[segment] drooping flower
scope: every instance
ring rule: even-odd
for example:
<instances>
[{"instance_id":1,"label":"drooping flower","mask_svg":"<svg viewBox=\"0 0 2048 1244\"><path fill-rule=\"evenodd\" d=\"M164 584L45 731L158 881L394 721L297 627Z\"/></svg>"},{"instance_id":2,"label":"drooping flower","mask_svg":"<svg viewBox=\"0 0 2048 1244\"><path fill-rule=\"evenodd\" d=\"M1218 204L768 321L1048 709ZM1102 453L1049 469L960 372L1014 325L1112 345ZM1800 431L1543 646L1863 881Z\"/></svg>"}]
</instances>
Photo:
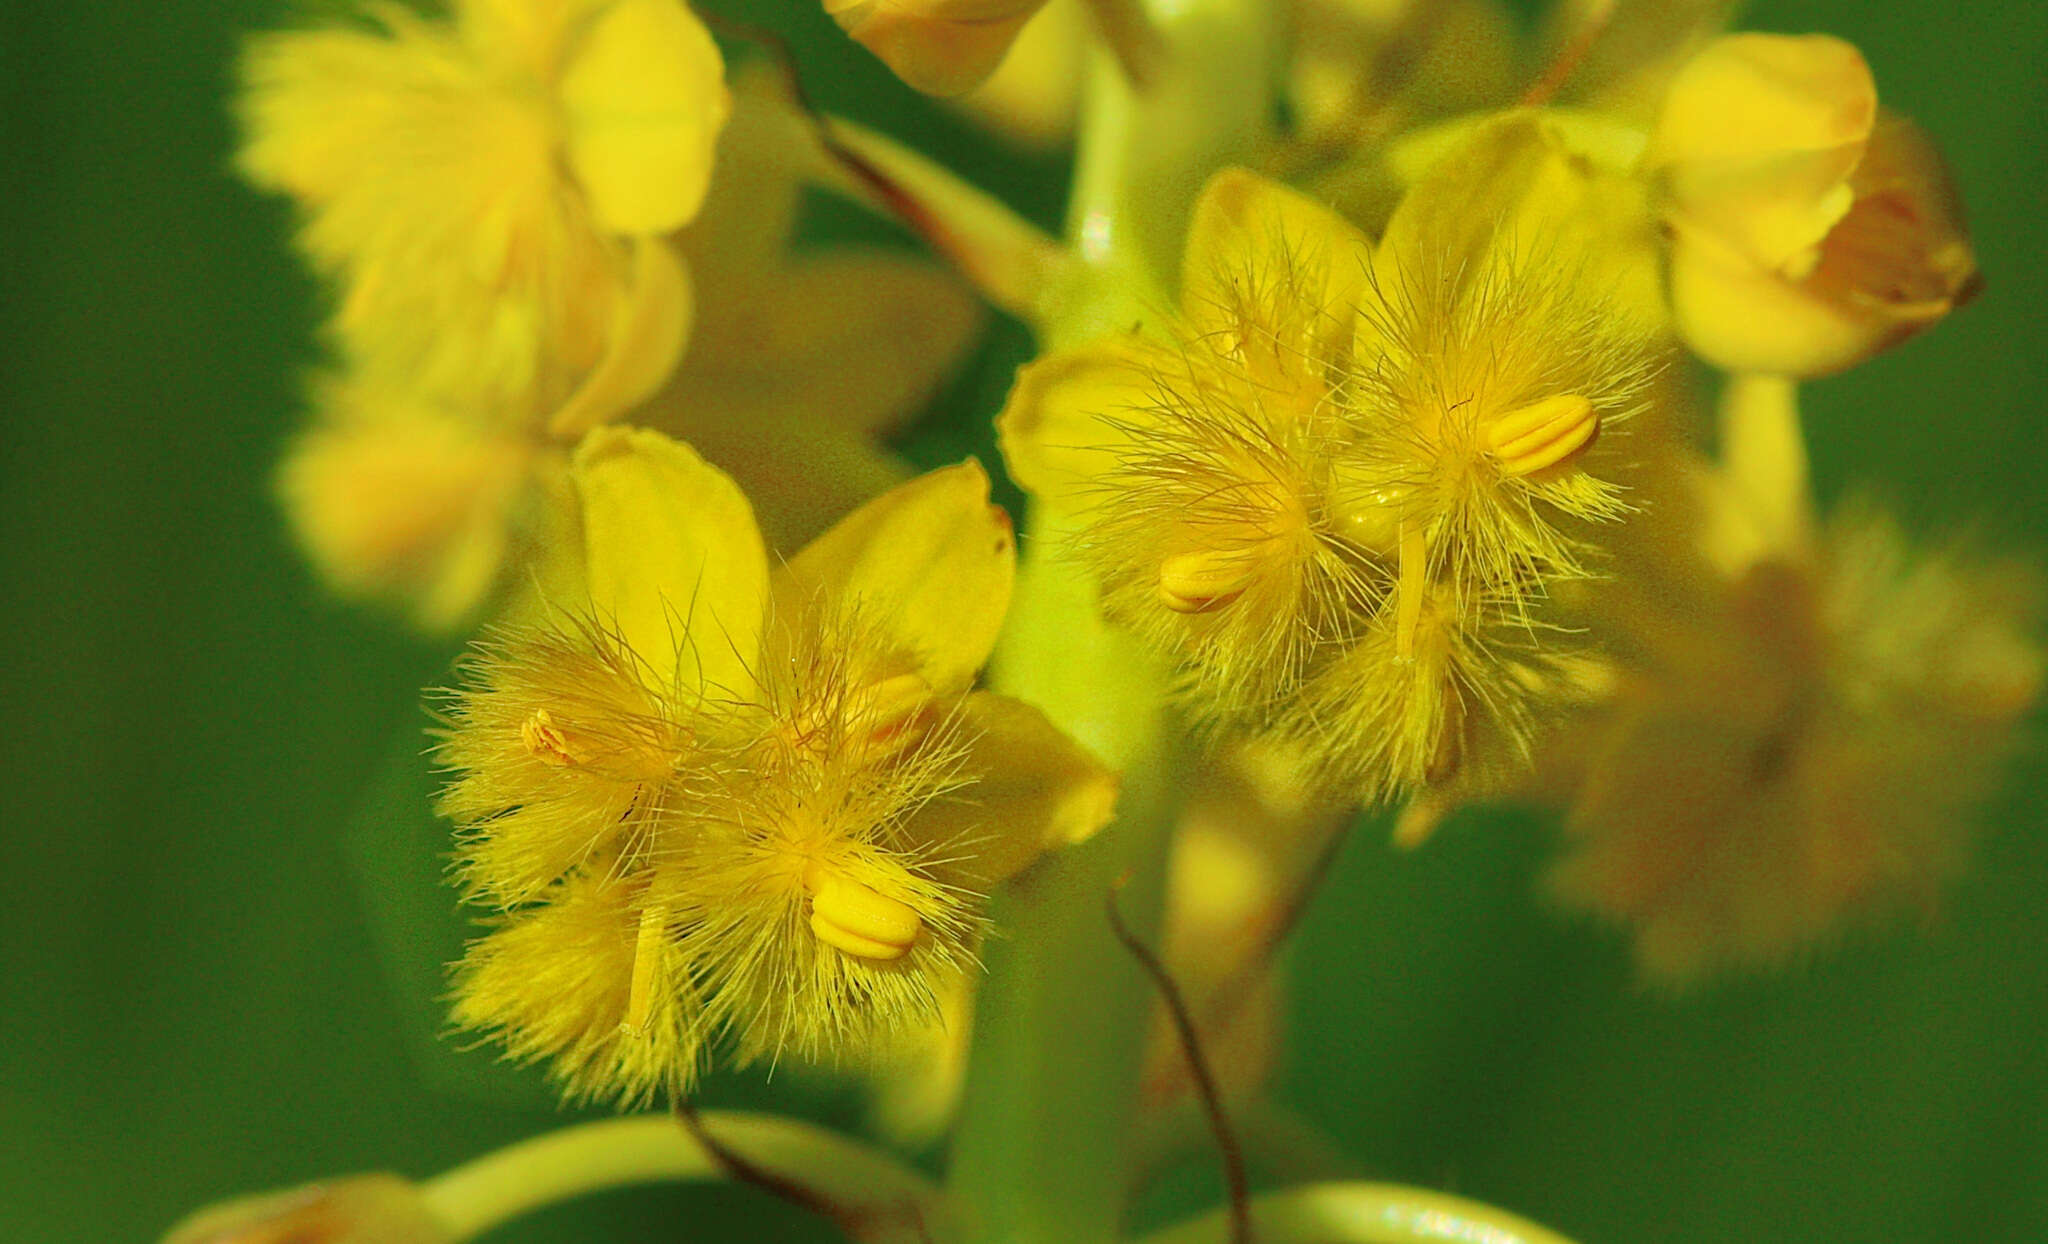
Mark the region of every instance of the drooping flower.
<instances>
[{"instance_id":1,"label":"drooping flower","mask_svg":"<svg viewBox=\"0 0 2048 1244\"><path fill-rule=\"evenodd\" d=\"M1665 556L1616 578L1598 611L1616 667L1611 695L1546 749L1547 786L1565 809L1568 848L1551 881L1565 902L1632 928L1638 962L1649 977L1679 983L1716 970L1775 966L1830 942L1846 929L1901 910L1926 912L1967 858L1970 819L2016 745L2015 725L2038 696L2044 671L2039 581L2028 569L1960 551L1913 549L1894 522L1866 506L1850 506L1816 533L1804 509L1802 470L1783 455L1743 453L1699 476L1703 516L1692 556ZM1778 407L1765 418L1790 420L1790 385L1748 380L1733 388L1730 402Z\"/></svg>"},{"instance_id":2,"label":"drooping flower","mask_svg":"<svg viewBox=\"0 0 2048 1244\"><path fill-rule=\"evenodd\" d=\"M1730 370L1812 377L1841 370L1930 326L1975 294L1979 279L1956 191L1934 145L1908 121L1880 110L1871 71L1853 46L1828 36L1741 34L1717 39L1686 64L1672 82L1646 157L1647 168L1663 177L1671 233L1670 292L1677 323L1688 344L1707 361Z\"/></svg>"},{"instance_id":3,"label":"drooping flower","mask_svg":"<svg viewBox=\"0 0 2048 1244\"><path fill-rule=\"evenodd\" d=\"M1216 725L1277 733L1310 750L1325 785L1376 799L1410 791L1485 755L1513 760L1569 638L1539 618L1549 585L1589 575L1602 528L1628 512L1627 486L1660 441L1615 436L1652 411L1662 347L1647 220L1615 211L1600 196L1623 182L1587 174L1535 116L1510 113L1479 129L1416 182L1376 246L1324 207L1246 172L1224 172L1203 193L1189 237L1178 312L1163 329L1056 353L1024 370L1000 424L1014 475L1049 504L1078 515L1079 549L1100 580L1106 610L1176 659L1189 703ZM1607 240L1615 216L1638 227Z\"/></svg>"},{"instance_id":4,"label":"drooping flower","mask_svg":"<svg viewBox=\"0 0 2048 1244\"><path fill-rule=\"evenodd\" d=\"M1014 549L1007 520L987 503L987 479L973 463L922 476L858 510L773 573L742 494L689 449L652 432L600 429L578 449L573 472L583 509L590 602L563 621L513 628L478 650L466 687L454 695L442 757L455 773L442 807L462 827L459 878L472 899L500 913L458 972L457 1020L501 1035L513 1056L548 1060L568 1094L636 1100L687 1088L707 1050L723 1039L740 1060L853 1055L937 1015L943 985L972 964L982 895L1051 846L1088 836L1108 818L1115 779L1030 707L970 688L1006 610Z\"/></svg>"}]
</instances>

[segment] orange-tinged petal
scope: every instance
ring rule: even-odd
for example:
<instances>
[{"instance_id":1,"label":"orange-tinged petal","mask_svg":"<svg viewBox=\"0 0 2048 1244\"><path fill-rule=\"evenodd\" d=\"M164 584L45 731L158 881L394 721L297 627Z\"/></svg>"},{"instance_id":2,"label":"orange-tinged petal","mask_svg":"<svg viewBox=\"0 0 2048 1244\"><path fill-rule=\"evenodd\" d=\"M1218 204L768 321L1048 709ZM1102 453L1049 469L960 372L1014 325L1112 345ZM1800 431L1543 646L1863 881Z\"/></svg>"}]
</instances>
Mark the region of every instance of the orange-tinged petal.
<instances>
[{"instance_id":1,"label":"orange-tinged petal","mask_svg":"<svg viewBox=\"0 0 2048 1244\"><path fill-rule=\"evenodd\" d=\"M988 500L989 480L978 463L971 461L912 479L861 507L807 546L777 575L776 596L786 616L796 616L810 603L856 611L938 694L964 692L988 657L1008 608L1014 570L1014 538L1009 517Z\"/></svg>"},{"instance_id":2,"label":"orange-tinged petal","mask_svg":"<svg viewBox=\"0 0 2048 1244\"><path fill-rule=\"evenodd\" d=\"M576 451L571 469L582 505L590 595L600 622L612 625L657 678L686 695L741 699L753 690L768 590L767 556L748 501L728 476L708 464L692 448L652 431L603 426L586 436Z\"/></svg>"},{"instance_id":3,"label":"orange-tinged petal","mask_svg":"<svg viewBox=\"0 0 2048 1244\"><path fill-rule=\"evenodd\" d=\"M567 156L600 224L620 234L667 233L692 219L708 191L716 141L731 108L719 50L700 20L677 0L619 0L598 17L565 72L560 91L568 131Z\"/></svg>"},{"instance_id":4,"label":"orange-tinged petal","mask_svg":"<svg viewBox=\"0 0 2048 1244\"><path fill-rule=\"evenodd\" d=\"M956 96L979 85L992 74L1025 24L1045 0L826 0L826 10L853 39L885 62L906 84L929 95Z\"/></svg>"}]
</instances>

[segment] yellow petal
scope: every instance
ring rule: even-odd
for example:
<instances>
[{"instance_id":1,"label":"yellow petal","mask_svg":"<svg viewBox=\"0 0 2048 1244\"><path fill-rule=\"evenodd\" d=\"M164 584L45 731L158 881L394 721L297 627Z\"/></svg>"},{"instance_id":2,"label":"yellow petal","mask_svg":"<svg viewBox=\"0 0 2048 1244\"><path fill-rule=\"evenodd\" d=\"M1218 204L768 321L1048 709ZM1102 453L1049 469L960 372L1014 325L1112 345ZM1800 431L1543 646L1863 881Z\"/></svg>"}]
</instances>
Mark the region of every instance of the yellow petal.
<instances>
[{"instance_id":1,"label":"yellow petal","mask_svg":"<svg viewBox=\"0 0 2048 1244\"><path fill-rule=\"evenodd\" d=\"M577 448L571 469L582 505L590 595L600 621L615 625L629 647L647 662L659 685L671 685L684 695L740 699L752 691L768 590L767 557L747 499L732 481L687 446L652 431L607 426L591 432Z\"/></svg>"},{"instance_id":2,"label":"yellow petal","mask_svg":"<svg viewBox=\"0 0 2048 1244\"><path fill-rule=\"evenodd\" d=\"M1156 419L1152 351L1135 338L1107 338L1050 354L1021 368L997 422L998 440L1012 478L1039 498L1067 502L1079 500L1115 463L1114 447L1126 440L1128 427Z\"/></svg>"},{"instance_id":3,"label":"yellow petal","mask_svg":"<svg viewBox=\"0 0 2048 1244\"><path fill-rule=\"evenodd\" d=\"M1753 263L1748 257L1681 228L1672 246L1668 276L1671 307L1682 339L1697 355L1721 369L1811 378L1836 372L1874 354L1919 325L1901 325L1864 307L1834 302Z\"/></svg>"},{"instance_id":4,"label":"yellow petal","mask_svg":"<svg viewBox=\"0 0 2048 1244\"><path fill-rule=\"evenodd\" d=\"M989 480L979 464L971 461L912 479L855 511L805 548L776 577L777 608L788 617L815 601L836 609L854 608L941 695L965 690L988 657L1008 608L1014 570L1014 538L1009 517L988 500Z\"/></svg>"},{"instance_id":5,"label":"yellow petal","mask_svg":"<svg viewBox=\"0 0 2048 1244\"><path fill-rule=\"evenodd\" d=\"M719 50L700 20L677 0L620 0L598 17L564 74L560 90L568 131L568 158L599 222L612 231L629 234L665 234L690 220L701 206L709 185L715 144L730 108Z\"/></svg>"},{"instance_id":6,"label":"yellow petal","mask_svg":"<svg viewBox=\"0 0 2048 1244\"><path fill-rule=\"evenodd\" d=\"M1848 179L1862 159L1877 117L1877 90L1867 65L1853 46L1833 37L1742 34L1716 40L1686 64L1674 79L1647 156L1667 177L1671 212L1690 227L1711 232L1764 266L1802 277L1815 260L1814 248L1848 211L1853 198Z\"/></svg>"},{"instance_id":7,"label":"yellow petal","mask_svg":"<svg viewBox=\"0 0 2048 1244\"><path fill-rule=\"evenodd\" d=\"M1051 0L1023 28L1009 52L994 73L978 87L949 101L965 114L1021 146L1047 151L1070 139L1077 116L1089 36L1088 19L1079 0Z\"/></svg>"},{"instance_id":8,"label":"yellow petal","mask_svg":"<svg viewBox=\"0 0 2048 1244\"><path fill-rule=\"evenodd\" d=\"M981 84L993 73L1024 24L1045 0L826 0L825 9L853 39L880 58L908 85L929 95L956 96Z\"/></svg>"},{"instance_id":9,"label":"yellow petal","mask_svg":"<svg viewBox=\"0 0 2048 1244\"><path fill-rule=\"evenodd\" d=\"M962 733L968 749L963 771L973 777L973 784L924 806L910 821L905 832L948 862L941 869L948 881L983 890L1022 871L1045 851L1087 840L1113 817L1119 784L1117 775L1056 727L1036 708L1005 696L979 691L966 697L960 707Z\"/></svg>"},{"instance_id":10,"label":"yellow petal","mask_svg":"<svg viewBox=\"0 0 2048 1244\"><path fill-rule=\"evenodd\" d=\"M1578 286L1599 291L1613 313L1627 315L1648 331L1662 328L1667 319L1659 276L1660 228L1642 184L1606 164L1607 136L1597 129L1558 124L1539 113L1516 110L1463 130L1458 142L1429 163L1396 207L1374 256L1379 290L1392 297L1426 279L1461 287L1498 276L1504 263L1514 272L1564 272Z\"/></svg>"},{"instance_id":11,"label":"yellow petal","mask_svg":"<svg viewBox=\"0 0 2048 1244\"><path fill-rule=\"evenodd\" d=\"M1855 46L1828 35L1788 36L1746 32L1717 39L1692 58L1673 79L1653 138L1650 159L1657 163L1744 161L1786 152L1828 150L1867 139L1875 119L1876 93L1870 70Z\"/></svg>"},{"instance_id":12,"label":"yellow petal","mask_svg":"<svg viewBox=\"0 0 2048 1244\"><path fill-rule=\"evenodd\" d=\"M1184 252L1180 303L1183 315L1197 336L1211 331L1238 332L1242 322L1237 310L1262 292L1245 287L1247 280L1279 283L1294 278L1307 279L1308 286L1265 292L1324 312L1308 327L1335 340L1351 333L1351 313L1360 299L1370 264L1370 244L1363 234L1334 211L1281 184L1241 168L1226 168L1212 177L1196 203Z\"/></svg>"},{"instance_id":13,"label":"yellow petal","mask_svg":"<svg viewBox=\"0 0 2048 1244\"><path fill-rule=\"evenodd\" d=\"M313 431L297 444L280 469L277 490L297 537L322 575L340 595L400 601L423 630L448 631L471 619L497 583L513 543L513 528L531 462L532 452L516 438L497 436L435 413L349 390L332 398L346 408L374 405L374 419L345 419Z\"/></svg>"},{"instance_id":14,"label":"yellow petal","mask_svg":"<svg viewBox=\"0 0 2048 1244\"><path fill-rule=\"evenodd\" d=\"M549 423L549 434L560 440L574 440L593 427L612 420L648 399L670 377L682 355L692 318L693 298L688 274L671 245L660 238L644 237L635 240L632 283L621 292L603 357Z\"/></svg>"}]
</instances>

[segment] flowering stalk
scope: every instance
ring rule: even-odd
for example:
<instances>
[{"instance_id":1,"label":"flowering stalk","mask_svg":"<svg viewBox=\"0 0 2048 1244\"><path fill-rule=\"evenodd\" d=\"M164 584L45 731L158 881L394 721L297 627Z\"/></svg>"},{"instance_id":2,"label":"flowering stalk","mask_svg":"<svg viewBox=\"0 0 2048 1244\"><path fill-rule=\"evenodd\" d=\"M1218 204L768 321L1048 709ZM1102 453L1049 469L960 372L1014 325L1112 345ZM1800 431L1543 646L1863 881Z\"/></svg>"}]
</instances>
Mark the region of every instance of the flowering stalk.
<instances>
[{"instance_id":1,"label":"flowering stalk","mask_svg":"<svg viewBox=\"0 0 2048 1244\"><path fill-rule=\"evenodd\" d=\"M1012 612L992 667L996 685L1043 708L1052 720L1124 774L1118 819L1100 839L1004 896L993 916L1006 935L990 947L949 1183L978 1238L1022 1244L1098 1244L1118 1238L1131 1177L1132 1119L1151 1007L1148 985L1111 936L1103 902L1123 882L1122 909L1140 930L1156 925L1180 778L1169 716L1161 709L1164 667L1101 618L1093 579L1065 553L1068 518L1043 506L1034 511ZM1133 87L1102 48L1093 53L1067 229L1079 263L1041 321L1042 344L1053 349L1162 311L1190 205L1208 171L1244 153L1271 122L1271 11L1257 0L1197 0L1189 4L1151 6L1166 46L1162 71L1142 88Z\"/></svg>"}]
</instances>

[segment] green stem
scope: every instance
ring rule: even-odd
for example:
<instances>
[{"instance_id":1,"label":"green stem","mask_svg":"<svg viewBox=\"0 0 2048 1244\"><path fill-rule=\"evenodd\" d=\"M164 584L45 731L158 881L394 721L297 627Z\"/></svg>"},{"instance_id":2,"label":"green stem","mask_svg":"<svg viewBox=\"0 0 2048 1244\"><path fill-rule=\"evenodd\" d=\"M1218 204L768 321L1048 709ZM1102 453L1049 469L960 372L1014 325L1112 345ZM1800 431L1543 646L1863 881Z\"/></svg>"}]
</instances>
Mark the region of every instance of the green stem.
<instances>
[{"instance_id":1,"label":"green stem","mask_svg":"<svg viewBox=\"0 0 2048 1244\"><path fill-rule=\"evenodd\" d=\"M1397 1185L1369 1183L1331 1183L1299 1187L1255 1197L1252 1202L1253 1229L1260 1244L1442 1244L1446 1241L1485 1241L1489 1244L1571 1244L1561 1235L1492 1206L1436 1192ZM1138 1244L1225 1244L1231 1238L1228 1217L1220 1211L1143 1238Z\"/></svg>"},{"instance_id":2,"label":"green stem","mask_svg":"<svg viewBox=\"0 0 2048 1244\"><path fill-rule=\"evenodd\" d=\"M1095 841L1068 852L997 897L987 977L978 993L974 1040L948 1183L973 1239L997 1244L1109 1244L1120 1236L1136 1150L1133 1113L1153 1000L1147 981L1112 938L1104 904L1122 881L1121 910L1134 930L1157 928L1167 850L1180 795L1175 735L1163 707L1165 669L1100 617L1094 584L1068 555L1068 519L1036 511L1011 617L991 675L998 688L1033 703L1124 774L1118 817ZM1058 348L1165 311L1193 199L1211 171L1249 153L1271 122L1271 3L1267 0L1174 0L1149 5L1166 49L1160 71L1141 93L1124 80L1106 50L1094 53L1069 214L1069 239L1079 263L1040 321L1044 347Z\"/></svg>"},{"instance_id":3,"label":"green stem","mask_svg":"<svg viewBox=\"0 0 2048 1244\"><path fill-rule=\"evenodd\" d=\"M432 1215L447 1227L450 1240L464 1241L546 1206L604 1190L646 1183L723 1180L729 1176L723 1161L694 1140L676 1118L663 1114L635 1116L567 1127L482 1156L421 1184L421 1196ZM927 1179L880 1152L816 1126L775 1116L713 1111L701 1115L702 1127L721 1144L763 1169L788 1178L831 1203L855 1207L916 1206L929 1213L939 1205L939 1192Z\"/></svg>"}]
</instances>

